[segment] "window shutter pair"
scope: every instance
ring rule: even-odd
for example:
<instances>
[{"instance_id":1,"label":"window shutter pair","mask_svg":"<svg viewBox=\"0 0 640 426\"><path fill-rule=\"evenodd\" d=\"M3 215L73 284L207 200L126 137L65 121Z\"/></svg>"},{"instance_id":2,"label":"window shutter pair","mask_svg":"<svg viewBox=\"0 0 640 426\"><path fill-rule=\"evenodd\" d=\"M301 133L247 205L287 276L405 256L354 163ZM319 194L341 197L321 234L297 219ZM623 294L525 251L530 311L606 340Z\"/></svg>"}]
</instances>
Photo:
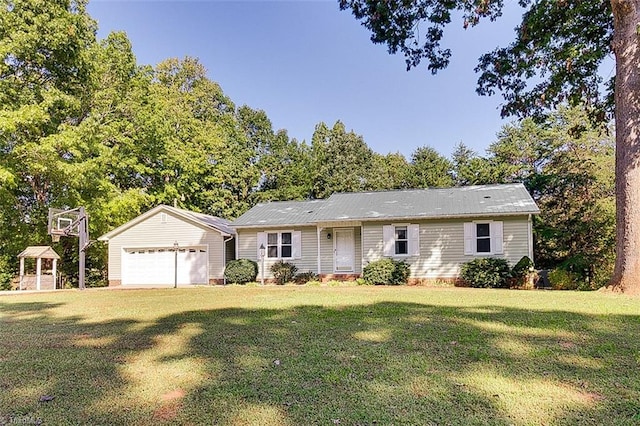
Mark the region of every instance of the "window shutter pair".
<instances>
[{"instance_id":1,"label":"window shutter pair","mask_svg":"<svg viewBox=\"0 0 640 426\"><path fill-rule=\"evenodd\" d=\"M503 221L494 221L489 223L490 225L491 253L496 254L503 254ZM472 255L476 253L476 223L472 222L466 222L464 225L464 255Z\"/></svg>"},{"instance_id":2,"label":"window shutter pair","mask_svg":"<svg viewBox=\"0 0 640 426\"><path fill-rule=\"evenodd\" d=\"M391 257L395 256L395 225L383 225L383 255L386 257ZM407 225L408 241L409 248L408 253L409 256L419 256L420 252L420 232L418 224Z\"/></svg>"},{"instance_id":3,"label":"window shutter pair","mask_svg":"<svg viewBox=\"0 0 640 426\"><path fill-rule=\"evenodd\" d=\"M302 257L301 246L301 231L292 231L292 257L295 259L299 259ZM265 248L265 256L266 258L267 242L267 232L258 232L257 235L257 246L256 244L257 253L256 257L259 261L260 257L260 247L262 244Z\"/></svg>"}]
</instances>

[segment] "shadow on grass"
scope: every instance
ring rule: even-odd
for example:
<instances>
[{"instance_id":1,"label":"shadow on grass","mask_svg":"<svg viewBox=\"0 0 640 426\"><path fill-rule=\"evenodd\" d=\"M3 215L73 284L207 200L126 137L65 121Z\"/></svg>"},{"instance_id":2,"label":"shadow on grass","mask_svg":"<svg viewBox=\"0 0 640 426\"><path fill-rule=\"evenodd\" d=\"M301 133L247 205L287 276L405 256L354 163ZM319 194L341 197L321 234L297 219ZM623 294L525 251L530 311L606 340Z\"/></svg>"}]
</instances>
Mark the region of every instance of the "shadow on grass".
<instances>
[{"instance_id":1,"label":"shadow on grass","mask_svg":"<svg viewBox=\"0 0 640 426\"><path fill-rule=\"evenodd\" d=\"M533 311L493 306L469 308L386 302L346 307L299 306L285 309L228 309L183 312L148 323L124 320L90 324L77 317L52 318L48 312L57 305L37 304L3 305L2 348L0 355L0 418L31 416L49 424L343 424L636 424L640 419L640 316L599 316L556 311ZM40 395L56 396L50 403L37 402Z\"/></svg>"}]
</instances>

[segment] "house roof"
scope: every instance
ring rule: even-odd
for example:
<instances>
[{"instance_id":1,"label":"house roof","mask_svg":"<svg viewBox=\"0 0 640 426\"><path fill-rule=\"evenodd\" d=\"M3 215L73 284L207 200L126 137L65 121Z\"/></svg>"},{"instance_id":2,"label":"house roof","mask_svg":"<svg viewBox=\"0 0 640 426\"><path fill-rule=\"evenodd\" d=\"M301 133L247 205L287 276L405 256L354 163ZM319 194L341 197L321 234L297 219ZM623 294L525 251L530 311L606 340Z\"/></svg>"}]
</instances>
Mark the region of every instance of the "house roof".
<instances>
[{"instance_id":1,"label":"house roof","mask_svg":"<svg viewBox=\"0 0 640 426\"><path fill-rule=\"evenodd\" d=\"M539 210L524 186L517 184L468 186L464 187L345 193L337 193L324 200L300 202L276 202L257 205L231 224L235 227L245 227L311 224L336 221L405 219L420 218L435 218L497 216L519 214L538 214Z\"/></svg>"},{"instance_id":2,"label":"house roof","mask_svg":"<svg viewBox=\"0 0 640 426\"><path fill-rule=\"evenodd\" d=\"M124 231L154 215L162 211L170 213L182 218L194 224L218 231L225 236L230 236L235 235L235 231L230 226L231 221L217 217L187 210L177 208L165 205L159 205L154 208L140 215L128 222L99 237L98 241L107 241Z\"/></svg>"},{"instance_id":3,"label":"house roof","mask_svg":"<svg viewBox=\"0 0 640 426\"><path fill-rule=\"evenodd\" d=\"M18 258L33 258L56 259L60 259L60 256L49 246L30 246L18 254Z\"/></svg>"},{"instance_id":4,"label":"house roof","mask_svg":"<svg viewBox=\"0 0 640 426\"><path fill-rule=\"evenodd\" d=\"M291 201L260 203L256 205L233 222L232 226L236 227L247 226L247 227L258 226L274 226L297 225L314 225L316 222L315 216L329 200L313 200L309 201Z\"/></svg>"},{"instance_id":5,"label":"house roof","mask_svg":"<svg viewBox=\"0 0 640 426\"><path fill-rule=\"evenodd\" d=\"M538 214L539 210L530 195L522 184L508 184L504 185L493 185L390 191L333 194L327 201L325 206L315 219L319 222L337 220L363 220L416 218L461 217L495 215L526 214Z\"/></svg>"}]
</instances>

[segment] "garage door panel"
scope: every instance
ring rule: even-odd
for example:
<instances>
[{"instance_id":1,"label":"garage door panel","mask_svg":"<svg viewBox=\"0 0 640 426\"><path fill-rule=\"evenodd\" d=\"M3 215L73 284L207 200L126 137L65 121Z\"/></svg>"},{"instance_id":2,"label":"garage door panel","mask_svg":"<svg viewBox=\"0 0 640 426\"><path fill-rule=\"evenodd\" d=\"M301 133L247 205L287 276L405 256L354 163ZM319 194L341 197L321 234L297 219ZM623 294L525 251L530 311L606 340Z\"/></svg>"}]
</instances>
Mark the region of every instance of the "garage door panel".
<instances>
[{"instance_id":1,"label":"garage door panel","mask_svg":"<svg viewBox=\"0 0 640 426\"><path fill-rule=\"evenodd\" d=\"M122 285L167 285L174 284L175 276L174 264L176 259L173 248L148 248L144 249L125 249L122 258ZM180 248L177 255L177 276L178 284L186 285L191 284L208 284L208 262L207 249L202 247Z\"/></svg>"}]
</instances>

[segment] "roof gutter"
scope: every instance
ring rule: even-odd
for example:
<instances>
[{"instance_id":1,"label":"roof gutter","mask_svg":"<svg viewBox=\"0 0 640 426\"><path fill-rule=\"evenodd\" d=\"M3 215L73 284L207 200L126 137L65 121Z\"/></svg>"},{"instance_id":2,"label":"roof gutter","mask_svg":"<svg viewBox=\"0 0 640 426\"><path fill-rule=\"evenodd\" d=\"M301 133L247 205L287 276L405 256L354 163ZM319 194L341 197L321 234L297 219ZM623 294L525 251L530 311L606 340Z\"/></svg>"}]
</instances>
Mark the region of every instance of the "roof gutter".
<instances>
[{"instance_id":1,"label":"roof gutter","mask_svg":"<svg viewBox=\"0 0 640 426\"><path fill-rule=\"evenodd\" d=\"M535 211L512 212L506 213L488 213L451 215L427 216L413 215L415 216L399 216L395 217L387 216L383 217L359 218L354 218L324 219L309 223L269 224L233 225L232 223L230 226L235 229L256 229L273 228L296 227L307 226L309 227L318 226L318 224L328 224L336 222L354 221L367 222L375 222L409 220L427 220L450 219L479 218L498 217L524 216L540 214L539 210Z\"/></svg>"}]
</instances>

